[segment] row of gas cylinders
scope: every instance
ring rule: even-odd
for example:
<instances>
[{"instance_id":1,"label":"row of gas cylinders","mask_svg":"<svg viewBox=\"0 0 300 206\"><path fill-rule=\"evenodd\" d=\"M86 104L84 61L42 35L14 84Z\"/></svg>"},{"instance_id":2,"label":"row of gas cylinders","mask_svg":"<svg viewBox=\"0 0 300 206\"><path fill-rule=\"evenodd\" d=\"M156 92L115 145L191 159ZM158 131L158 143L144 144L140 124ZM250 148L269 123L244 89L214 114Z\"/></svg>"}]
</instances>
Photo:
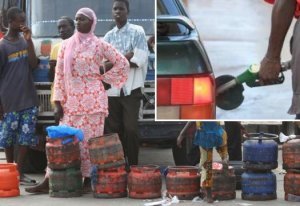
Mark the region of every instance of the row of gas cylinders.
<instances>
[{"instance_id":1,"label":"row of gas cylinders","mask_svg":"<svg viewBox=\"0 0 300 206\"><path fill-rule=\"evenodd\" d=\"M128 195L128 197L138 199L145 199L160 198L162 195L161 191L162 189L162 177L159 166L153 165L142 165L140 166L132 166L128 175L127 174L123 167L119 168L99 170L97 168L93 168L92 179L96 179L96 184L92 183L93 186L94 196L102 198L109 198L124 197ZM200 175L198 167L188 166L175 166L173 167L168 167L168 173L166 176L166 187L168 195L175 196L182 200L189 200L200 195ZM214 183L212 191L214 199L225 200L233 199L236 197L235 188L235 177L233 169L227 170L214 170L213 177Z\"/></svg>"},{"instance_id":2,"label":"row of gas cylinders","mask_svg":"<svg viewBox=\"0 0 300 206\"><path fill-rule=\"evenodd\" d=\"M261 136L257 139L246 140L243 145L243 167L247 172L242 175L242 198L248 200L269 200L277 198L276 191L276 175L271 172L271 170L277 168L278 164L277 160L278 158L278 144L274 141ZM289 195L300 197L300 139L294 139L283 144L282 148L283 168L287 170L284 180L285 200L288 200Z\"/></svg>"},{"instance_id":3,"label":"row of gas cylinders","mask_svg":"<svg viewBox=\"0 0 300 206\"><path fill-rule=\"evenodd\" d=\"M93 138L89 142L90 157L93 165L92 178L92 186L95 197L114 197L127 195L127 187L128 185L129 196L135 198L148 198L160 196L161 184L161 180L160 173L157 166L133 166L128 176L125 170L123 148L116 133L97 138ZM247 140L243 145L244 167L247 171L242 176L242 196L254 200L267 199L276 195L276 177L270 170L277 167L278 146L276 142L272 140ZM82 194L82 178L80 170L80 153L78 141L72 137L66 137L66 138L50 140L46 145L46 149L49 168L53 170L50 174L50 196L67 197L78 196ZM172 195L176 195L182 199L187 199L199 195L200 181L200 177L198 172L198 168L182 167L169 167L166 181L168 193ZM288 195L300 196L300 175L298 171L300 170L300 140L296 139L288 142L283 145L283 167L288 170L284 180L284 186L286 194L286 200ZM235 197L235 178L232 168L225 172L221 170L214 171L214 184L215 198L220 199L230 199ZM0 166L0 196L8 196L18 190L18 186L15 182L17 174L12 165ZM144 191L140 189L135 189L134 183L139 181L140 188L146 188L147 183L151 184L152 192ZM153 176L156 181L146 181ZM256 197L257 192L264 195ZM10 189L7 189L7 185L13 185ZM104 183L108 183L108 185L103 187ZM132 176L139 180L135 181ZM10 181L9 184L5 181Z\"/></svg>"},{"instance_id":4,"label":"row of gas cylinders","mask_svg":"<svg viewBox=\"0 0 300 206\"><path fill-rule=\"evenodd\" d=\"M89 151L92 168L91 176L93 195L97 198L109 198L126 197L148 199L161 197L162 179L159 167L154 165L136 166L131 166L129 175L125 169L125 164L124 155L121 143L117 134L111 134L100 137L89 139ZM49 141L46 145L46 149L49 168L52 169L49 179L50 192L50 196L55 197L69 197L80 196L82 192L82 178L79 168L77 168L79 155L79 146L77 141L73 140L67 140L62 138L61 140ZM198 167L190 167L169 167L166 179L166 185L168 194L177 196L181 199L191 199L200 194L200 176ZM214 170L214 183L213 194L216 199L235 199L235 176L232 168L225 171ZM62 143L67 141L67 145Z\"/></svg>"},{"instance_id":5,"label":"row of gas cylinders","mask_svg":"<svg viewBox=\"0 0 300 206\"><path fill-rule=\"evenodd\" d=\"M145 199L158 198L162 196L161 192L162 186L162 176L159 166L151 165L131 166L129 174L126 172L124 164L124 155L121 143L117 134L111 134L96 138L89 139L89 150L91 162L93 165L91 174L93 195L97 198L110 198L127 197L141 199ZM200 194L200 176L198 167L185 166L180 167L169 167L167 176L166 177L166 185L168 194L178 196L179 199L192 199ZM227 194L227 199L231 199L235 198L235 178L233 170L231 168L230 172L226 172L226 175L219 175L222 173L215 173L214 178L219 179L214 181L220 185L216 184L214 194L217 198L220 196L225 196L222 194ZM228 184L224 184L224 182L228 182Z\"/></svg>"},{"instance_id":6,"label":"row of gas cylinders","mask_svg":"<svg viewBox=\"0 0 300 206\"><path fill-rule=\"evenodd\" d=\"M112 134L90 139L88 143L90 158L92 166L92 172L91 176L92 182L92 188L94 193L94 197L120 197L124 196L124 191L118 190L123 185L127 185L127 174L125 170L125 161L122 146L117 134ZM80 153L79 142L76 137L71 136L67 137L51 139L49 138L46 145L46 153L48 162L48 166L51 170L49 177L49 195L52 197L76 197L82 195L82 175L80 169ZM113 186L117 180L118 184L117 194L115 194L116 191L107 187L103 189L103 181L110 181ZM107 173L110 174L109 179L104 180Z\"/></svg>"},{"instance_id":7,"label":"row of gas cylinders","mask_svg":"<svg viewBox=\"0 0 300 206\"><path fill-rule=\"evenodd\" d=\"M119 166L110 168L100 169L94 166L92 173L92 185L94 197L101 198L110 198L127 197L141 199L161 198L162 181L162 177L159 166L153 165L145 165L143 166L132 166L129 175L126 171L124 166ZM181 166L177 167L169 167L166 179L166 187L169 195L176 196L180 199L191 199L200 194L200 176L198 167L186 166ZM52 191L50 197L73 197L82 195L82 180L80 170L76 168L71 167L62 169L53 169L50 174L51 182L50 186ZM235 198L235 177L233 169L225 170L213 170L213 177L214 181L213 190L213 198L222 200ZM10 197L20 195L19 184L19 175L15 164L0 164L0 197Z\"/></svg>"}]
</instances>

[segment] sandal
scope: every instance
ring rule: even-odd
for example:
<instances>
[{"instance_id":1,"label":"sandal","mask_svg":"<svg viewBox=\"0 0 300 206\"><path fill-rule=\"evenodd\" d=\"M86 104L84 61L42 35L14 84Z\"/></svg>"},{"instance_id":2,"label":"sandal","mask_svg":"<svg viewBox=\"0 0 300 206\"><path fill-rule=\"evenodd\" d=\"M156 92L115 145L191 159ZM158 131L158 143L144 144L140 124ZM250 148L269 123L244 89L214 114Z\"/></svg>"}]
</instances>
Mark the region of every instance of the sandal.
<instances>
[{"instance_id":1,"label":"sandal","mask_svg":"<svg viewBox=\"0 0 300 206\"><path fill-rule=\"evenodd\" d=\"M37 180L32 179L27 176L23 175L21 175L20 178L20 185L30 186L34 186L35 185L39 183L36 181Z\"/></svg>"}]
</instances>

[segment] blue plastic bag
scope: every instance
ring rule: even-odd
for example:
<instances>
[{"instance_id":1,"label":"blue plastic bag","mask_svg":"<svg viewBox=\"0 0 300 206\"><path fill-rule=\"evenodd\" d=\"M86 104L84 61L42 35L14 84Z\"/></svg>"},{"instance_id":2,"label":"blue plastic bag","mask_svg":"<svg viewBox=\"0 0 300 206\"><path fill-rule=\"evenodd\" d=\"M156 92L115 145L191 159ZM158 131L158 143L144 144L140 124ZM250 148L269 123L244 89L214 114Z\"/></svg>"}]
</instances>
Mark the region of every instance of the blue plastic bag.
<instances>
[{"instance_id":1,"label":"blue plastic bag","mask_svg":"<svg viewBox=\"0 0 300 206\"><path fill-rule=\"evenodd\" d=\"M68 136L75 136L80 141L82 141L84 137L82 130L72 127L65 125L61 125L57 126L50 126L46 128L48 135L48 137L53 139L58 138L62 138ZM65 142L64 144L66 144Z\"/></svg>"}]
</instances>

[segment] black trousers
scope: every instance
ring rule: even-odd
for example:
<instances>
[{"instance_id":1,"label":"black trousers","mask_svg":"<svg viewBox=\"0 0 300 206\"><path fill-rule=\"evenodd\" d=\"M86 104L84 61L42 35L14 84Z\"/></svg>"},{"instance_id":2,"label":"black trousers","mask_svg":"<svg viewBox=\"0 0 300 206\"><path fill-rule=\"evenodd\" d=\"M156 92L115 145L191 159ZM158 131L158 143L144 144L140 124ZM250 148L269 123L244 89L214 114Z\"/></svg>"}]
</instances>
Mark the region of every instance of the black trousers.
<instances>
[{"instance_id":1,"label":"black trousers","mask_svg":"<svg viewBox=\"0 0 300 206\"><path fill-rule=\"evenodd\" d=\"M228 138L227 140L229 159L231 161L238 161L242 160L242 151L241 144L242 140L241 133L241 126L240 122L235 122L225 121L225 129L227 133Z\"/></svg>"},{"instance_id":2,"label":"black trousers","mask_svg":"<svg viewBox=\"0 0 300 206\"><path fill-rule=\"evenodd\" d=\"M104 134L113 133L118 133L121 142L123 147L125 157L127 160L129 165L138 165L139 142L138 119L139 111L142 97L142 93L140 88L131 91L131 95L127 96L115 97L109 97L109 116L105 119Z\"/></svg>"}]
</instances>

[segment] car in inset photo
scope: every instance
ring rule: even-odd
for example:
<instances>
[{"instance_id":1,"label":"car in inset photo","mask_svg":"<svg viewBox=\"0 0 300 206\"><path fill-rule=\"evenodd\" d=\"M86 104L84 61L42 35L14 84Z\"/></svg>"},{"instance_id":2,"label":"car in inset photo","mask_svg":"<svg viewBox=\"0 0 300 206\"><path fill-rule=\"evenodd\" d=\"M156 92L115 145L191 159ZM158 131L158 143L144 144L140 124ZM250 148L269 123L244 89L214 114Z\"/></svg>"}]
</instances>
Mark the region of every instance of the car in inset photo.
<instances>
[{"instance_id":1,"label":"car in inset photo","mask_svg":"<svg viewBox=\"0 0 300 206\"><path fill-rule=\"evenodd\" d=\"M185 10L183 4L178 0L157 0L157 55L156 106L156 120L178 119L182 120L195 119L215 119L216 115L215 92L215 79L212 68L204 47L200 39L197 29Z\"/></svg>"}]
</instances>

